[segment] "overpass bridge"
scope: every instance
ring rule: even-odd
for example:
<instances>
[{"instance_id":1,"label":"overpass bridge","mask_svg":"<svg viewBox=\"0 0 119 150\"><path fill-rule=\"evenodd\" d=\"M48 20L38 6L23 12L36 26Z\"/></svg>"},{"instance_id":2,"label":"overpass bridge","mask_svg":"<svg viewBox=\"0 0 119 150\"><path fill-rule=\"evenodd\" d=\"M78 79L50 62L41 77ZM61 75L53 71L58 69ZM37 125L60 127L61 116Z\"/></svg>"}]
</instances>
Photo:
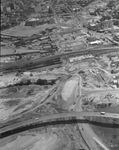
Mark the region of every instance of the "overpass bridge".
<instances>
[{"instance_id":1,"label":"overpass bridge","mask_svg":"<svg viewBox=\"0 0 119 150\"><path fill-rule=\"evenodd\" d=\"M22 128L32 125L45 123L50 122L56 121L71 120L75 118L75 119L79 120L79 117L97 117L106 118L119 119L119 114L112 113L108 113L94 112L68 112L70 113L65 113L55 114L47 116L43 116L43 117L36 118L21 122L5 127L0 129L0 134L3 134L1 133L7 132L18 129L18 128ZM81 119L81 120L85 120L83 119L85 118Z\"/></svg>"}]
</instances>

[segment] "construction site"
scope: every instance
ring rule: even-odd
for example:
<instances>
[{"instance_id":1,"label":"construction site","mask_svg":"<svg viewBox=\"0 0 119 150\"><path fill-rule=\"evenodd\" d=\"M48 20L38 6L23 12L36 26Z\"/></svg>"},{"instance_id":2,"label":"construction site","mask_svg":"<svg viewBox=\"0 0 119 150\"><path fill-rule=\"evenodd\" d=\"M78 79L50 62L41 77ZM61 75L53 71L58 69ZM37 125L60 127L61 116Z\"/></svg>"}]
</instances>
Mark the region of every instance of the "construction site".
<instances>
[{"instance_id":1,"label":"construction site","mask_svg":"<svg viewBox=\"0 0 119 150\"><path fill-rule=\"evenodd\" d=\"M119 150L119 1L117 0L28 0L1 0L1 39L0 62L0 150Z\"/></svg>"}]
</instances>

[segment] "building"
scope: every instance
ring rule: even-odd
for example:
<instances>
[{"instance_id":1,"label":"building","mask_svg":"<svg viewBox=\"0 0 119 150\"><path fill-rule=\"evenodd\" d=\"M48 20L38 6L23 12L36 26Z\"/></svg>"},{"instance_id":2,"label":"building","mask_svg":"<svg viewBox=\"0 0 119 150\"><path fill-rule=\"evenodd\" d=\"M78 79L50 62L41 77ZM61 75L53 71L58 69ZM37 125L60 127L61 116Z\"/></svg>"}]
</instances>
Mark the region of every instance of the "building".
<instances>
[{"instance_id":1,"label":"building","mask_svg":"<svg viewBox=\"0 0 119 150\"><path fill-rule=\"evenodd\" d=\"M43 20L44 19L36 18L31 18L29 19L25 22L25 26L31 26L32 27L45 24L46 23L48 22Z\"/></svg>"},{"instance_id":2,"label":"building","mask_svg":"<svg viewBox=\"0 0 119 150\"><path fill-rule=\"evenodd\" d=\"M94 37L87 37L87 41L89 45L98 45L102 44L102 41Z\"/></svg>"},{"instance_id":3,"label":"building","mask_svg":"<svg viewBox=\"0 0 119 150\"><path fill-rule=\"evenodd\" d=\"M49 24L55 24L55 22L54 18L50 18L48 21Z\"/></svg>"},{"instance_id":4,"label":"building","mask_svg":"<svg viewBox=\"0 0 119 150\"><path fill-rule=\"evenodd\" d=\"M119 20L115 19L117 20L112 21L115 22L113 24L118 27L119 27Z\"/></svg>"},{"instance_id":5,"label":"building","mask_svg":"<svg viewBox=\"0 0 119 150\"><path fill-rule=\"evenodd\" d=\"M114 35L113 39L118 42L119 42L119 33L118 33Z\"/></svg>"},{"instance_id":6,"label":"building","mask_svg":"<svg viewBox=\"0 0 119 150\"><path fill-rule=\"evenodd\" d=\"M113 26L113 20L106 20L102 22L101 21L100 25L102 29L112 28Z\"/></svg>"}]
</instances>

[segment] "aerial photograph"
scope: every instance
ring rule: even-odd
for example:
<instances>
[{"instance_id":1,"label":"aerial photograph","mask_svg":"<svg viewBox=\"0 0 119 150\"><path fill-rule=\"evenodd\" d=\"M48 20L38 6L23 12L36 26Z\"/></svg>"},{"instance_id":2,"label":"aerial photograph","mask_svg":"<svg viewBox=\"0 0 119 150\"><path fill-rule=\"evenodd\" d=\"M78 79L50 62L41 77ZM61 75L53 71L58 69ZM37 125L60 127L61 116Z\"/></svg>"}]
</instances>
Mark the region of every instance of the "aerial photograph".
<instances>
[{"instance_id":1,"label":"aerial photograph","mask_svg":"<svg viewBox=\"0 0 119 150\"><path fill-rule=\"evenodd\" d=\"M0 150L119 150L119 0L1 0L1 5L0 9L1 13L0 34L1 34L0 51Z\"/></svg>"}]
</instances>

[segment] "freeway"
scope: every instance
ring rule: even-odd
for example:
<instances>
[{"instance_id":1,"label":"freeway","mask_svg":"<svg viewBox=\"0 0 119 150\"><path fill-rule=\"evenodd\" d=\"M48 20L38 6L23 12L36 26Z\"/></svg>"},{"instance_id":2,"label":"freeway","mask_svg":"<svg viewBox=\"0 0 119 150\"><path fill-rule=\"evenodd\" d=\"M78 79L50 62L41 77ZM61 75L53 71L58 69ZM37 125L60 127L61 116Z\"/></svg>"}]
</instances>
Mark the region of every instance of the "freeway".
<instances>
[{"instance_id":1,"label":"freeway","mask_svg":"<svg viewBox=\"0 0 119 150\"><path fill-rule=\"evenodd\" d=\"M119 119L119 114L111 113L105 113L103 114L99 112L68 112L69 113L52 114L54 115L45 116L38 118L36 118L25 121L14 124L7 127L1 128L0 130L0 134L1 134L8 131L14 130L18 128L23 128L21 127L29 126L33 124L41 124L45 122L45 123L54 121L55 120L61 120L69 118L67 119L70 120L74 118L85 117L97 117L108 118Z\"/></svg>"}]
</instances>

